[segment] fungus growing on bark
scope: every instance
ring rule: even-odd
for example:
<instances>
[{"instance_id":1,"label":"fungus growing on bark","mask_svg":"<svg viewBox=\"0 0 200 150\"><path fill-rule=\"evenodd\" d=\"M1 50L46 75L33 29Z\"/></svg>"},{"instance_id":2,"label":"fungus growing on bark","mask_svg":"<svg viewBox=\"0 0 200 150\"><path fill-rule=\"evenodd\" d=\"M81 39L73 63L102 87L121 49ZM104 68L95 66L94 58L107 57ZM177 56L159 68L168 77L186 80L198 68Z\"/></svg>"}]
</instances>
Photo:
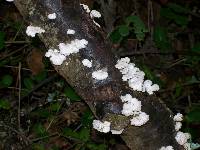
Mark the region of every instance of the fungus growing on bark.
<instances>
[{"instance_id":1,"label":"fungus growing on bark","mask_svg":"<svg viewBox=\"0 0 200 150\"><path fill-rule=\"evenodd\" d=\"M63 43L58 44L59 50L55 49L49 49L47 53L46 52L45 56L50 58L51 62L55 65L60 65L66 60L66 56L69 56L70 54L77 53L80 51L78 50L85 48L88 43L89 42L84 39L80 40L76 39L67 44Z\"/></svg>"},{"instance_id":2,"label":"fungus growing on bark","mask_svg":"<svg viewBox=\"0 0 200 150\"><path fill-rule=\"evenodd\" d=\"M82 64L87 67L90 68L92 67L92 61L87 60L89 59L84 59L83 61L82 59Z\"/></svg>"},{"instance_id":3,"label":"fungus growing on bark","mask_svg":"<svg viewBox=\"0 0 200 150\"><path fill-rule=\"evenodd\" d=\"M88 6L84 4L80 4L87 13L90 13L90 10Z\"/></svg>"},{"instance_id":4,"label":"fungus growing on bark","mask_svg":"<svg viewBox=\"0 0 200 150\"><path fill-rule=\"evenodd\" d=\"M123 129L119 130L111 130L111 133L114 134L123 134L121 133L125 130Z\"/></svg>"},{"instance_id":5,"label":"fungus growing on bark","mask_svg":"<svg viewBox=\"0 0 200 150\"><path fill-rule=\"evenodd\" d=\"M66 43L61 43L57 46L59 46L60 53L66 56L70 56L69 55L74 53L78 53L80 49L82 49L86 47L88 43L89 42L84 39L78 40L80 39L76 39L74 40L69 43L65 44Z\"/></svg>"},{"instance_id":6,"label":"fungus growing on bark","mask_svg":"<svg viewBox=\"0 0 200 150\"><path fill-rule=\"evenodd\" d=\"M99 71L95 71L92 73L92 77L97 80L103 80L107 78L108 77L108 73L106 71L102 70L97 70Z\"/></svg>"},{"instance_id":7,"label":"fungus growing on bark","mask_svg":"<svg viewBox=\"0 0 200 150\"><path fill-rule=\"evenodd\" d=\"M101 13L96 10L92 10L90 13L90 15L92 19L95 18L100 18L101 17Z\"/></svg>"},{"instance_id":8,"label":"fungus growing on bark","mask_svg":"<svg viewBox=\"0 0 200 150\"><path fill-rule=\"evenodd\" d=\"M27 27L26 32L27 35L32 37L36 37L35 36L37 33L40 34L45 32L45 30L41 28L36 26L31 26L31 25Z\"/></svg>"},{"instance_id":9,"label":"fungus growing on bark","mask_svg":"<svg viewBox=\"0 0 200 150\"><path fill-rule=\"evenodd\" d=\"M137 114L133 115L133 118L129 121L131 121L131 125L137 126L141 126L145 124L147 121L148 123L149 118L149 114L148 116L145 112L140 112Z\"/></svg>"},{"instance_id":10,"label":"fungus growing on bark","mask_svg":"<svg viewBox=\"0 0 200 150\"><path fill-rule=\"evenodd\" d=\"M107 121L101 122L103 121L97 120L93 120L93 128L99 131L100 132L108 133L110 131L110 127L111 123Z\"/></svg>"},{"instance_id":11,"label":"fungus growing on bark","mask_svg":"<svg viewBox=\"0 0 200 150\"><path fill-rule=\"evenodd\" d=\"M190 134L181 132L180 130L179 133L178 131L175 137L176 141L181 145L185 145L183 144L187 143L187 140L190 139Z\"/></svg>"},{"instance_id":12,"label":"fungus growing on bark","mask_svg":"<svg viewBox=\"0 0 200 150\"><path fill-rule=\"evenodd\" d=\"M128 116L132 115L137 112L141 111L141 101L137 100L139 99L133 98L132 97L130 94L126 94L125 96L121 96L121 98L122 102L126 102L123 104L122 114L126 116Z\"/></svg>"},{"instance_id":13,"label":"fungus growing on bark","mask_svg":"<svg viewBox=\"0 0 200 150\"><path fill-rule=\"evenodd\" d=\"M183 115L181 113L177 113L174 117L173 120L177 122L177 121L181 122L183 119Z\"/></svg>"},{"instance_id":14,"label":"fungus growing on bark","mask_svg":"<svg viewBox=\"0 0 200 150\"><path fill-rule=\"evenodd\" d=\"M65 56L61 54L60 53L57 49L49 49L48 52L46 52L45 56L50 58L50 61L55 65L61 65L63 62L64 61L66 60L66 56Z\"/></svg>"},{"instance_id":15,"label":"fungus growing on bark","mask_svg":"<svg viewBox=\"0 0 200 150\"><path fill-rule=\"evenodd\" d=\"M152 81L148 80L144 80L145 73L138 68L137 67L136 68L134 63L130 63L130 58L127 57L123 58L122 58L116 62L118 63L114 66L118 69L119 69L122 74L122 80L124 81L128 81L129 87L130 87L134 90L144 92L146 92L151 95L154 91L158 91L159 90L159 86L156 84L152 84Z\"/></svg>"},{"instance_id":16,"label":"fungus growing on bark","mask_svg":"<svg viewBox=\"0 0 200 150\"><path fill-rule=\"evenodd\" d=\"M53 14L49 14L48 17L50 19L56 19L56 13L51 13Z\"/></svg>"},{"instance_id":17,"label":"fungus growing on bark","mask_svg":"<svg viewBox=\"0 0 200 150\"><path fill-rule=\"evenodd\" d=\"M164 146L159 149L160 150L173 150L175 149L171 146L165 146L167 147Z\"/></svg>"},{"instance_id":18,"label":"fungus growing on bark","mask_svg":"<svg viewBox=\"0 0 200 150\"><path fill-rule=\"evenodd\" d=\"M67 34L71 35L69 34L75 34L75 31L71 29L69 29L67 30Z\"/></svg>"}]
</instances>

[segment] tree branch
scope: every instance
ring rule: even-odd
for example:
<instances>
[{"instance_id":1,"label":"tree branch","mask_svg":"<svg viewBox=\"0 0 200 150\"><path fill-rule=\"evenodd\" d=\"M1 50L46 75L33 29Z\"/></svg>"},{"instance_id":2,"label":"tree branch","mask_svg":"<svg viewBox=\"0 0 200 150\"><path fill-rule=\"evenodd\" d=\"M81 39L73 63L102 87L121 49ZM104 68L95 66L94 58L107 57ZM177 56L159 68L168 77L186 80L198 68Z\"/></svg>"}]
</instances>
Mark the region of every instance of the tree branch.
<instances>
[{"instance_id":1,"label":"tree branch","mask_svg":"<svg viewBox=\"0 0 200 150\"><path fill-rule=\"evenodd\" d=\"M115 56L111 53L109 44L106 40L104 32L101 29L94 25L89 15L81 8L78 0L15 0L15 4L27 23L32 25L42 27L45 31L45 33L38 35L48 49L53 48L57 48L59 43L63 42L64 43L69 42L74 39L86 39L88 43L87 47L78 53L70 55L62 65L58 66L54 66L58 73L65 78L68 83L73 86L76 91L87 103L98 119L108 120L112 123L111 128L116 129L120 129L125 128L122 137L129 147L133 150L139 150L143 149L154 150L164 146L172 145L176 150L184 149L175 140L174 138L176 134L174 127L174 123L170 112L162 102L154 96L150 96L142 93L131 90L128 86L128 84L122 81L122 77L119 71L114 67L117 61ZM123 107L120 96L128 93L132 94L132 95L142 101L142 110L149 114L150 120L144 125L140 127L131 126L129 120L131 118L121 115L122 105ZM92 79L92 72L106 67L109 77L105 80L99 81ZM93 64L92 68L87 68L82 65L82 60L85 59L93 60ZM56 13L58 17L54 20L48 20L47 15L51 13ZM72 29L76 31L76 35L67 35L67 29Z\"/></svg>"}]
</instances>

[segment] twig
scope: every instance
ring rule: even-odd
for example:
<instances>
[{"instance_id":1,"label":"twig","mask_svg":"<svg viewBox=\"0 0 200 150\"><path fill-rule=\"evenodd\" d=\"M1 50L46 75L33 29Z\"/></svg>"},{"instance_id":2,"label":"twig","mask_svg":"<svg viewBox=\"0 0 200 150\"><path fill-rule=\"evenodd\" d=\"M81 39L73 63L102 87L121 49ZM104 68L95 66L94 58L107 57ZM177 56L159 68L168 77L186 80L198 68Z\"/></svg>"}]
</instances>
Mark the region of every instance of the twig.
<instances>
[{"instance_id":1,"label":"twig","mask_svg":"<svg viewBox=\"0 0 200 150\"><path fill-rule=\"evenodd\" d=\"M18 69L20 67L16 66L5 65L0 67L9 68L13 68ZM21 68L22 69L20 70L31 71L31 69L25 68ZM47 70L49 72L55 72L55 70L49 70L51 69Z\"/></svg>"},{"instance_id":2,"label":"twig","mask_svg":"<svg viewBox=\"0 0 200 150\"><path fill-rule=\"evenodd\" d=\"M29 91L27 95L24 96L20 99L22 100L29 96L31 94L36 90L43 86L43 85L48 83L54 79L59 75L57 74L53 74L55 75L51 76L40 83L41 84L36 85L33 89Z\"/></svg>"},{"instance_id":3,"label":"twig","mask_svg":"<svg viewBox=\"0 0 200 150\"><path fill-rule=\"evenodd\" d=\"M196 56L200 56L200 55L196 53L192 53L190 52L189 54L189 51L175 52L163 52L151 51L147 51L144 50L140 51L136 51L122 52L117 54L121 57L125 57L137 55L157 55L155 54L160 55L171 55L175 54L178 55L183 55Z\"/></svg>"},{"instance_id":4,"label":"twig","mask_svg":"<svg viewBox=\"0 0 200 150\"><path fill-rule=\"evenodd\" d=\"M37 138L31 140L32 143L35 142L45 139L50 137L57 136L58 135L59 137L59 133L55 132L57 133L54 133L50 135L45 136Z\"/></svg>"},{"instance_id":5,"label":"twig","mask_svg":"<svg viewBox=\"0 0 200 150\"><path fill-rule=\"evenodd\" d=\"M166 67L164 67L168 69L176 65L186 61L188 59L184 58L182 59L180 59L170 65Z\"/></svg>"},{"instance_id":6,"label":"twig","mask_svg":"<svg viewBox=\"0 0 200 150\"><path fill-rule=\"evenodd\" d=\"M177 88L175 87L173 87L169 89L165 89L157 91L157 93L162 93L172 91ZM180 85L181 87L194 85L195 84L200 84L200 80L199 82L191 83L187 83Z\"/></svg>"},{"instance_id":7,"label":"twig","mask_svg":"<svg viewBox=\"0 0 200 150\"><path fill-rule=\"evenodd\" d=\"M30 43L30 41L6 41L5 44L26 44Z\"/></svg>"},{"instance_id":8,"label":"twig","mask_svg":"<svg viewBox=\"0 0 200 150\"><path fill-rule=\"evenodd\" d=\"M54 121L55 121L56 115L52 117L54 118L51 119L51 121L48 126L46 130L47 131L48 131ZM63 103L62 102L59 106L59 107L56 112L57 115L58 113L59 112L61 107Z\"/></svg>"},{"instance_id":9,"label":"twig","mask_svg":"<svg viewBox=\"0 0 200 150\"><path fill-rule=\"evenodd\" d=\"M23 133L15 129L14 128L7 125L1 122L0 121L0 126L2 126L9 129L14 132L20 136L25 140L25 144L28 145L31 143L29 139L23 134L21 134Z\"/></svg>"},{"instance_id":10,"label":"twig","mask_svg":"<svg viewBox=\"0 0 200 150\"><path fill-rule=\"evenodd\" d=\"M18 128L20 131L21 127L20 118L21 114L20 116L21 110L21 62L19 62L19 67L18 76L18 80L19 84L18 82L19 87L18 100Z\"/></svg>"},{"instance_id":11,"label":"twig","mask_svg":"<svg viewBox=\"0 0 200 150\"><path fill-rule=\"evenodd\" d=\"M17 37L22 28L24 24L24 21L23 21L15 35L13 39L14 42Z\"/></svg>"},{"instance_id":12,"label":"twig","mask_svg":"<svg viewBox=\"0 0 200 150\"><path fill-rule=\"evenodd\" d=\"M12 89L20 91L19 90L19 88L15 87L7 87L7 89ZM27 92L29 90L25 89L20 89L22 91L26 91Z\"/></svg>"},{"instance_id":13,"label":"twig","mask_svg":"<svg viewBox=\"0 0 200 150\"><path fill-rule=\"evenodd\" d=\"M0 61L5 59L5 58L9 57L18 52L22 50L29 45L26 45L10 53L2 58L0 58Z\"/></svg>"}]
</instances>

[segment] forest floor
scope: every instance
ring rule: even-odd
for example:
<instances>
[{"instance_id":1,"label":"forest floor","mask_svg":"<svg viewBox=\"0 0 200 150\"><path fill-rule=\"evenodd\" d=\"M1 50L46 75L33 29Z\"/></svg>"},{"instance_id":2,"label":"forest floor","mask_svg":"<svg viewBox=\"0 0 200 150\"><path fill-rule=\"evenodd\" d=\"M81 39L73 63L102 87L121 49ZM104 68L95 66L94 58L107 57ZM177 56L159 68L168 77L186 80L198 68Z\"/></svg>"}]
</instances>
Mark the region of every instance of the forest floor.
<instances>
[{"instance_id":1,"label":"forest floor","mask_svg":"<svg viewBox=\"0 0 200 150\"><path fill-rule=\"evenodd\" d=\"M25 149L46 150L73 150L71 149L80 150L86 149L93 150L103 150L107 149L114 150L129 150L119 136L104 135L93 130L91 126L94 117L88 107L64 79L58 75L48 60L44 56L46 50L45 47L38 37L31 39L25 35L26 24L13 4L8 2L0 1L0 84L0 150L8 150L12 149L17 150ZM185 16L190 17L190 19L187 23L182 20L176 24L172 24L173 20L169 20L170 25L166 27L165 24L160 24L159 27L155 27L153 38L149 35L146 36L144 41L140 42L135 34L135 29L129 29L128 33L122 20L115 25L113 32L109 34L114 46L112 50L117 56L122 57L128 56L144 71L147 77L160 86L160 90L156 93L175 114L179 112L184 115L182 131L189 132L192 136L193 143L200 143L200 40L200 29L199 31L200 16L194 14L184 13Z\"/></svg>"}]
</instances>

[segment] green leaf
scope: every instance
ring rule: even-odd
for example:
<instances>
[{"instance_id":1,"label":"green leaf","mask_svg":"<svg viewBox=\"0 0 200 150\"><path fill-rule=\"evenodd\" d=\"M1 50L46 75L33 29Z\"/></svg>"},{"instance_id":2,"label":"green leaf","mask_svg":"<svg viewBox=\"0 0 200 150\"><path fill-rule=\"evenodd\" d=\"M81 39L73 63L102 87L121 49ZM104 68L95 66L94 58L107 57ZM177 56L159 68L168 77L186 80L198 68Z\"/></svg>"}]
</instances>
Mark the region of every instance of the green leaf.
<instances>
[{"instance_id":1,"label":"green leaf","mask_svg":"<svg viewBox=\"0 0 200 150\"><path fill-rule=\"evenodd\" d=\"M187 122L194 123L200 123L200 108L196 107L197 108L193 108L186 116L186 118Z\"/></svg>"},{"instance_id":2,"label":"green leaf","mask_svg":"<svg viewBox=\"0 0 200 150\"><path fill-rule=\"evenodd\" d=\"M39 124L34 125L33 130L39 137L47 136L48 134L46 130L42 124L41 123L37 123Z\"/></svg>"},{"instance_id":3,"label":"green leaf","mask_svg":"<svg viewBox=\"0 0 200 150\"><path fill-rule=\"evenodd\" d=\"M25 78L23 81L24 84L27 89L31 90L34 86L33 80L30 78Z\"/></svg>"},{"instance_id":4,"label":"green leaf","mask_svg":"<svg viewBox=\"0 0 200 150\"><path fill-rule=\"evenodd\" d=\"M174 21L177 25L181 25L181 26L185 27L189 22L188 16L182 15L177 14L173 12L170 8L161 8L160 13L160 15L170 20L170 21Z\"/></svg>"},{"instance_id":5,"label":"green leaf","mask_svg":"<svg viewBox=\"0 0 200 150\"><path fill-rule=\"evenodd\" d=\"M175 92L174 97L175 95L175 98L179 97L181 94L182 90L182 86L178 83L176 83Z\"/></svg>"},{"instance_id":6,"label":"green leaf","mask_svg":"<svg viewBox=\"0 0 200 150\"><path fill-rule=\"evenodd\" d=\"M47 109L42 108L40 109L39 109L31 113L31 116L34 118L42 118L46 119L46 118L50 117L51 114L50 113Z\"/></svg>"},{"instance_id":7,"label":"green leaf","mask_svg":"<svg viewBox=\"0 0 200 150\"><path fill-rule=\"evenodd\" d=\"M99 144L99 145L92 143L88 143L87 145L87 149L88 148L91 150L106 150L107 149L107 145L103 144Z\"/></svg>"},{"instance_id":8,"label":"green leaf","mask_svg":"<svg viewBox=\"0 0 200 150\"><path fill-rule=\"evenodd\" d=\"M129 35L129 27L125 25L122 25L118 27L118 30L121 36L125 36L124 37Z\"/></svg>"},{"instance_id":9,"label":"green leaf","mask_svg":"<svg viewBox=\"0 0 200 150\"><path fill-rule=\"evenodd\" d=\"M71 101L80 101L81 100L80 96L78 96L74 90L74 89L69 86L64 89L64 93L66 97L70 98Z\"/></svg>"},{"instance_id":10,"label":"green leaf","mask_svg":"<svg viewBox=\"0 0 200 150\"><path fill-rule=\"evenodd\" d=\"M12 84L13 80L13 77L10 75L4 75L1 80L1 85L4 87L8 87Z\"/></svg>"},{"instance_id":11,"label":"green leaf","mask_svg":"<svg viewBox=\"0 0 200 150\"><path fill-rule=\"evenodd\" d=\"M8 101L4 99L0 99L0 109L2 109L9 110L11 106L9 102Z\"/></svg>"},{"instance_id":12,"label":"green leaf","mask_svg":"<svg viewBox=\"0 0 200 150\"><path fill-rule=\"evenodd\" d=\"M188 78L186 83L189 84L193 84L200 83L200 81L194 76L192 76Z\"/></svg>"},{"instance_id":13,"label":"green leaf","mask_svg":"<svg viewBox=\"0 0 200 150\"><path fill-rule=\"evenodd\" d=\"M155 29L153 35L154 41L157 47L161 49L163 51L169 50L171 46L168 38L166 29L162 27L155 27Z\"/></svg>"},{"instance_id":14,"label":"green leaf","mask_svg":"<svg viewBox=\"0 0 200 150\"><path fill-rule=\"evenodd\" d=\"M148 32L147 28L145 26L144 22L137 16L130 16L125 19L127 20L125 20L128 25L131 26L132 23L133 25L134 33L136 34L136 38L140 41L144 40L145 34L147 32Z\"/></svg>"},{"instance_id":15,"label":"green leaf","mask_svg":"<svg viewBox=\"0 0 200 150\"><path fill-rule=\"evenodd\" d=\"M85 111L81 119L81 121L82 125L86 127L90 127L92 125L93 119L94 118L92 113L91 110L86 110L88 111Z\"/></svg>"},{"instance_id":16,"label":"green leaf","mask_svg":"<svg viewBox=\"0 0 200 150\"><path fill-rule=\"evenodd\" d=\"M0 32L0 50L4 48L5 44L5 33L1 31Z\"/></svg>"},{"instance_id":17,"label":"green leaf","mask_svg":"<svg viewBox=\"0 0 200 150\"><path fill-rule=\"evenodd\" d=\"M67 137L70 137L75 139L79 139L79 135L76 131L75 133L71 128L64 128L63 131L63 135Z\"/></svg>"},{"instance_id":18,"label":"green leaf","mask_svg":"<svg viewBox=\"0 0 200 150\"><path fill-rule=\"evenodd\" d=\"M132 23L133 23L133 24L139 20L141 19L139 17L134 15L135 16L128 16L125 20L126 24L129 25Z\"/></svg>"},{"instance_id":19,"label":"green leaf","mask_svg":"<svg viewBox=\"0 0 200 150\"><path fill-rule=\"evenodd\" d=\"M60 108L60 106L61 104L57 102L55 103L51 103L50 108L51 111L54 112L58 112Z\"/></svg>"},{"instance_id":20,"label":"green leaf","mask_svg":"<svg viewBox=\"0 0 200 150\"><path fill-rule=\"evenodd\" d=\"M186 14L190 12L190 10L186 8L185 8L180 5L173 3L168 3L168 5L167 6L175 12L178 13L182 13Z\"/></svg>"},{"instance_id":21,"label":"green leaf","mask_svg":"<svg viewBox=\"0 0 200 150\"><path fill-rule=\"evenodd\" d=\"M0 61L0 67L4 66L5 65L9 62L9 59L5 59L5 60Z\"/></svg>"},{"instance_id":22,"label":"green leaf","mask_svg":"<svg viewBox=\"0 0 200 150\"><path fill-rule=\"evenodd\" d=\"M200 53L200 43L196 43L192 49L190 49L194 52L196 52Z\"/></svg>"},{"instance_id":23,"label":"green leaf","mask_svg":"<svg viewBox=\"0 0 200 150\"><path fill-rule=\"evenodd\" d=\"M46 79L47 76L47 72L45 71L42 72L34 76L33 75L33 79L37 81L38 83Z\"/></svg>"},{"instance_id":24,"label":"green leaf","mask_svg":"<svg viewBox=\"0 0 200 150\"><path fill-rule=\"evenodd\" d=\"M82 141L87 142L90 138L90 129L89 129L85 127L81 128L81 129L79 133L79 137L81 141L82 139Z\"/></svg>"},{"instance_id":25,"label":"green leaf","mask_svg":"<svg viewBox=\"0 0 200 150\"><path fill-rule=\"evenodd\" d=\"M172 20L176 17L176 14L173 12L172 11L170 8L161 8L160 11L160 15L169 19Z\"/></svg>"},{"instance_id":26,"label":"green leaf","mask_svg":"<svg viewBox=\"0 0 200 150\"><path fill-rule=\"evenodd\" d=\"M113 43L120 43L121 42L123 38L119 32L119 30L115 30L112 32L111 33L109 36L109 37Z\"/></svg>"},{"instance_id":27,"label":"green leaf","mask_svg":"<svg viewBox=\"0 0 200 150\"><path fill-rule=\"evenodd\" d=\"M40 144L34 144L32 148L34 149L32 150L45 150L45 149L44 145Z\"/></svg>"},{"instance_id":28,"label":"green leaf","mask_svg":"<svg viewBox=\"0 0 200 150\"><path fill-rule=\"evenodd\" d=\"M189 21L188 17L186 16L179 15L175 15L174 18L175 23L184 27L188 25Z\"/></svg>"}]
</instances>

